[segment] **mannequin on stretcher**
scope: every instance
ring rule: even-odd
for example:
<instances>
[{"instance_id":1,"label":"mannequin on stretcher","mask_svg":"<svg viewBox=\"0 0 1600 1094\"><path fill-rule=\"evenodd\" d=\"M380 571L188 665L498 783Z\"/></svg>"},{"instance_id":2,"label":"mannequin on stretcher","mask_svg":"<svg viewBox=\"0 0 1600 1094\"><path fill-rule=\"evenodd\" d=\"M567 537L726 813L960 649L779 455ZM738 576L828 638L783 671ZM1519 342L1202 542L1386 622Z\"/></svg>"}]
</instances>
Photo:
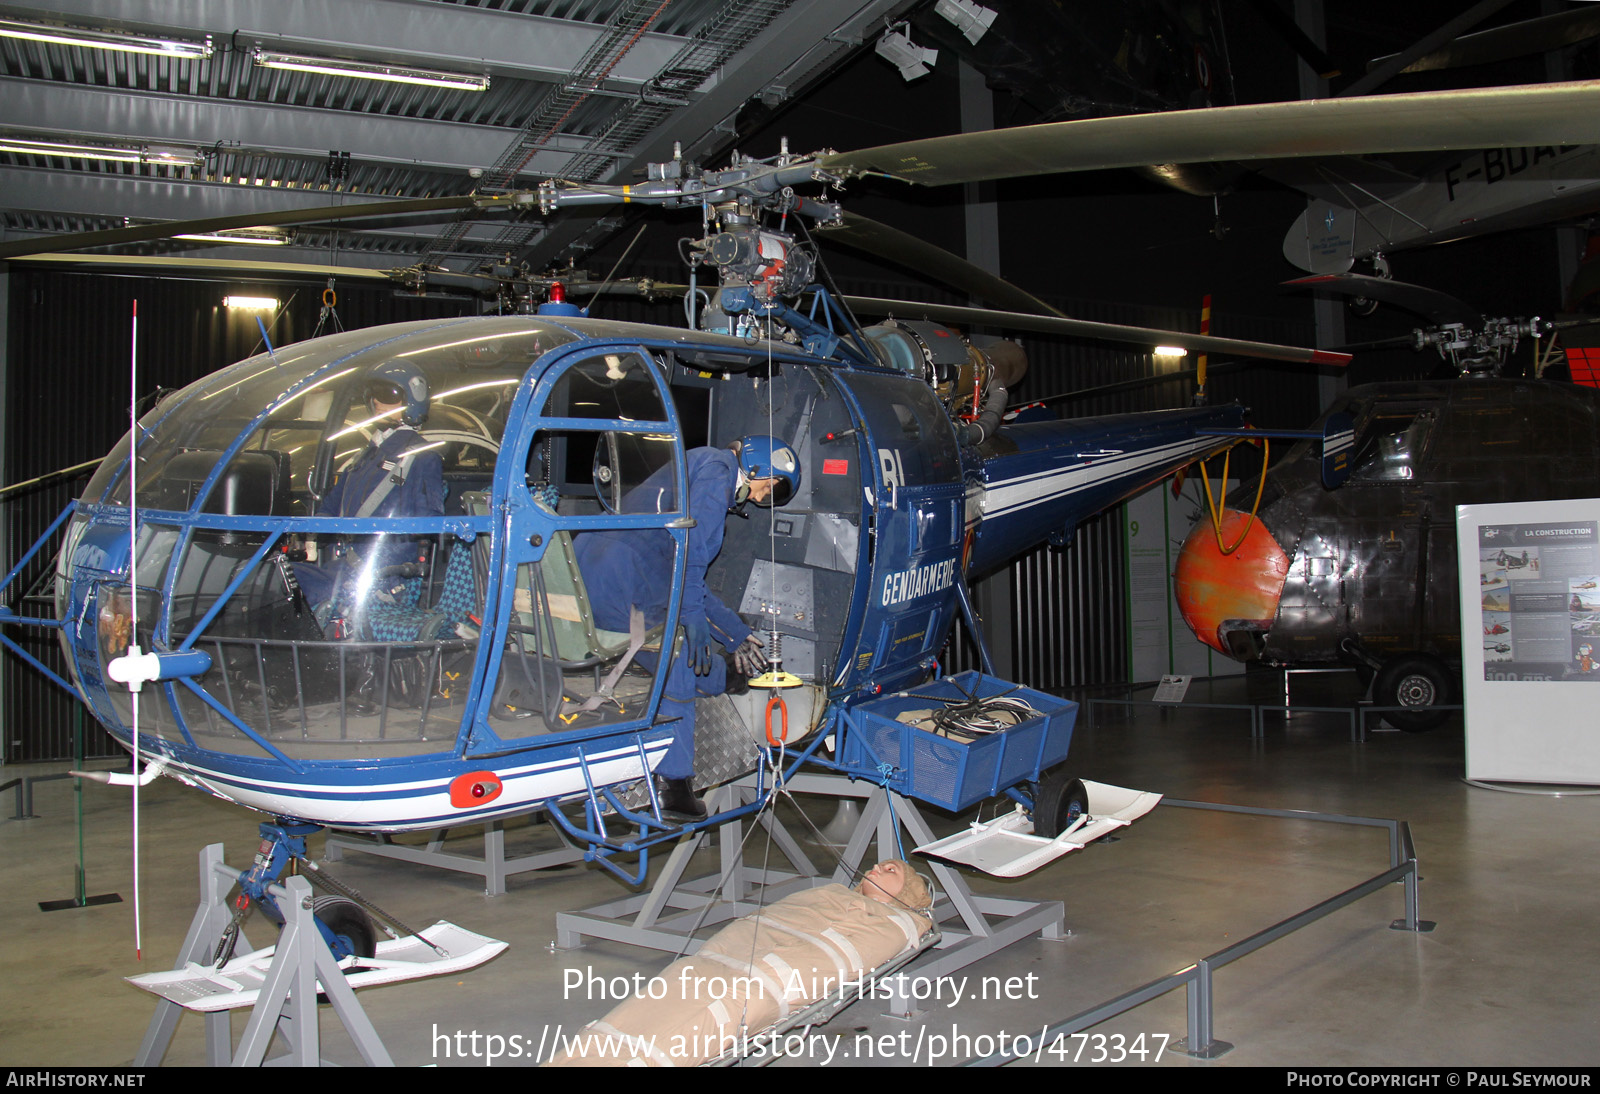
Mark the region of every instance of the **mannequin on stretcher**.
<instances>
[{"instance_id":1,"label":"mannequin on stretcher","mask_svg":"<svg viewBox=\"0 0 1600 1094\"><path fill-rule=\"evenodd\" d=\"M799 892L724 927L693 955L674 962L646 984L642 991L584 1029L551 1066L690 1066L713 1059L753 1039L807 1005L870 976L876 968L918 948L931 928L929 891L923 879L901 860L887 860L872 868L854 892L835 883Z\"/></svg>"}]
</instances>

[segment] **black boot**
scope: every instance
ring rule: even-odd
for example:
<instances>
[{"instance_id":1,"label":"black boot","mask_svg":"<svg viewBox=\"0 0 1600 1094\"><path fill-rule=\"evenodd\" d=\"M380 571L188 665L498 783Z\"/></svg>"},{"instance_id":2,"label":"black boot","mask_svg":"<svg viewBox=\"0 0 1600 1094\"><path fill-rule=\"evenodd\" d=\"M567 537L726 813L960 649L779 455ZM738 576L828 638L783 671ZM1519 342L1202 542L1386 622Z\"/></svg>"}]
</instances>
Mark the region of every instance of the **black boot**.
<instances>
[{"instance_id":1,"label":"black boot","mask_svg":"<svg viewBox=\"0 0 1600 1094\"><path fill-rule=\"evenodd\" d=\"M376 698L378 684L375 653L364 650L356 657L352 672L347 675L347 681L355 683L353 687L347 687L346 698L346 711L358 716L369 716L377 713L379 708Z\"/></svg>"},{"instance_id":2,"label":"black boot","mask_svg":"<svg viewBox=\"0 0 1600 1094\"><path fill-rule=\"evenodd\" d=\"M654 777L663 818L685 823L695 822L705 819L708 814L705 805L694 793L688 778L669 779L658 775Z\"/></svg>"}]
</instances>

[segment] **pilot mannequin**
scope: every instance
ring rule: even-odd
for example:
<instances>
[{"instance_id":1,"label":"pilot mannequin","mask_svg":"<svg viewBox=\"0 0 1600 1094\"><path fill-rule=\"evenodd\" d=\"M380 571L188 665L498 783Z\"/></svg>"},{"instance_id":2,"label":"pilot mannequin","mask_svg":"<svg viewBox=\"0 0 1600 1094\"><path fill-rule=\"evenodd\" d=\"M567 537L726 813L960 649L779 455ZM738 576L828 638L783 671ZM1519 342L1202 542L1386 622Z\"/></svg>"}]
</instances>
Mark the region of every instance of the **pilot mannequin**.
<instances>
[{"instance_id":1,"label":"pilot mannequin","mask_svg":"<svg viewBox=\"0 0 1600 1094\"><path fill-rule=\"evenodd\" d=\"M673 819L692 822L706 817L705 807L692 790L696 696L721 694L727 687L728 663L711 651L713 638L730 653L734 668L748 677L759 674L765 667L761 641L741 619L706 588L706 572L722 548L725 516L748 501L764 506L785 504L799 487L799 461L793 450L775 437L758 435L741 438L731 449L699 448L687 453L687 513L692 519L679 618L686 633L670 668L659 712L662 720L678 719L673 743L655 772L663 811ZM631 607L642 611L648 628L664 621L671 593L675 543L665 530L588 532L575 538L574 548L599 628L628 632ZM624 498L624 510L633 511L655 492L648 481ZM638 660L653 671L652 655L641 655Z\"/></svg>"},{"instance_id":2,"label":"pilot mannequin","mask_svg":"<svg viewBox=\"0 0 1600 1094\"><path fill-rule=\"evenodd\" d=\"M366 387L366 403L376 429L363 453L340 475L318 504L317 515L349 517L423 517L443 515L445 491L441 456L417 430L428 414L429 391L426 379L413 364L391 360L373 370ZM383 571L416 560L416 544L410 537L388 535L368 541L363 537L352 537L358 542L337 547L323 565L296 566L299 584L325 630L337 606L356 613L371 594L382 595L386 576ZM332 634L328 637L355 637L351 634ZM340 598L352 603L335 605Z\"/></svg>"}]
</instances>

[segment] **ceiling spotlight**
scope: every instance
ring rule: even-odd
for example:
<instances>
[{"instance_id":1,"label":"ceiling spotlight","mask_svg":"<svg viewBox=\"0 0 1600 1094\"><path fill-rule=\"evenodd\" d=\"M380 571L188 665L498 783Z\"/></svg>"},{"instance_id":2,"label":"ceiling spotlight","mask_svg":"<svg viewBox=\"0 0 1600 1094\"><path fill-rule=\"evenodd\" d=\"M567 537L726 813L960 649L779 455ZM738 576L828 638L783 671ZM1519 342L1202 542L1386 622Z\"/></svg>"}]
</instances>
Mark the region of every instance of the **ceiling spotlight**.
<instances>
[{"instance_id":1,"label":"ceiling spotlight","mask_svg":"<svg viewBox=\"0 0 1600 1094\"><path fill-rule=\"evenodd\" d=\"M889 28L877 42L875 48L876 52L898 68L902 78L908 82L928 74L937 58L937 50L918 47L912 41L903 23L896 27Z\"/></svg>"},{"instance_id":2,"label":"ceiling spotlight","mask_svg":"<svg viewBox=\"0 0 1600 1094\"><path fill-rule=\"evenodd\" d=\"M472 75L383 64L377 64L274 52L257 48L254 54L254 63L262 67L329 75L431 86L457 90L482 91L488 88L491 78L486 75Z\"/></svg>"},{"instance_id":3,"label":"ceiling spotlight","mask_svg":"<svg viewBox=\"0 0 1600 1094\"><path fill-rule=\"evenodd\" d=\"M45 140L0 136L0 151L36 155L182 167L198 169L204 166L204 156L192 148L162 145L130 146L102 145L53 140Z\"/></svg>"},{"instance_id":4,"label":"ceiling spotlight","mask_svg":"<svg viewBox=\"0 0 1600 1094\"><path fill-rule=\"evenodd\" d=\"M950 22L974 44L985 34L996 17L996 12L969 0L936 0L935 12Z\"/></svg>"},{"instance_id":5,"label":"ceiling spotlight","mask_svg":"<svg viewBox=\"0 0 1600 1094\"><path fill-rule=\"evenodd\" d=\"M213 51L209 37L203 42L84 29L11 19L0 19L0 36L54 44L183 58L209 59Z\"/></svg>"},{"instance_id":6,"label":"ceiling spotlight","mask_svg":"<svg viewBox=\"0 0 1600 1094\"><path fill-rule=\"evenodd\" d=\"M270 297L238 296L226 296L223 301L224 306L231 309L256 310L275 310L279 302L276 298Z\"/></svg>"},{"instance_id":7,"label":"ceiling spotlight","mask_svg":"<svg viewBox=\"0 0 1600 1094\"><path fill-rule=\"evenodd\" d=\"M279 230L267 228L248 228L234 230L203 233L189 233L177 234L172 238L209 242L272 246L285 245L289 242L288 234Z\"/></svg>"},{"instance_id":8,"label":"ceiling spotlight","mask_svg":"<svg viewBox=\"0 0 1600 1094\"><path fill-rule=\"evenodd\" d=\"M1157 345L1153 351L1155 357L1162 358L1181 358L1187 356L1188 351L1185 347L1166 345Z\"/></svg>"}]
</instances>

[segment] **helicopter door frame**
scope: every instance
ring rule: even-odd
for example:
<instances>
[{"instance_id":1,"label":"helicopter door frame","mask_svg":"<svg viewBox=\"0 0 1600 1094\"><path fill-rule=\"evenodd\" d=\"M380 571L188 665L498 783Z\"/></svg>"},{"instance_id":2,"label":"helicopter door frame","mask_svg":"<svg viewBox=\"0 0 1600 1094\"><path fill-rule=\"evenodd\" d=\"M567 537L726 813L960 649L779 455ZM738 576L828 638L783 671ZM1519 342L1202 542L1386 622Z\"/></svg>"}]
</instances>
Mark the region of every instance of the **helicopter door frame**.
<instances>
[{"instance_id":1,"label":"helicopter door frame","mask_svg":"<svg viewBox=\"0 0 1600 1094\"><path fill-rule=\"evenodd\" d=\"M885 690L907 685L933 669L959 609L957 597L942 595L964 580L963 557L966 492L964 469L953 426L934 392L922 382L899 373L861 369L836 376L859 424L862 459L871 472L863 477L863 489L871 485L870 505L864 496L864 511L872 517L872 548L855 586L862 608L848 662L842 648L835 687L854 692L869 680ZM888 427L888 413L894 413L899 428ZM887 559L903 560L904 565L888 566ZM913 418L908 422L899 412L903 407Z\"/></svg>"},{"instance_id":2,"label":"helicopter door frame","mask_svg":"<svg viewBox=\"0 0 1600 1094\"><path fill-rule=\"evenodd\" d=\"M662 352L637 339L595 339L558 346L529 369L510 408L493 479L489 504L492 525L484 608L484 631L498 638L479 644L472 709L458 748L463 756L486 758L539 745L575 744L612 736L634 735L656 755L671 738L669 726L645 743L640 732L651 727L663 693L671 651L663 653L644 705L622 710L610 721L568 718L542 711L528 718L525 731L508 734L505 719L491 719L513 639L511 618L524 595L536 632L541 625L533 577L552 549L567 551L571 535L592 530L662 530L676 542L672 587L663 628L663 648L675 634L687 556L686 465L682 429L668 389L669 367L657 356ZM559 493L563 483L545 483L536 489L528 472L536 440L594 433L605 447L607 435L630 435L670 449L668 459L660 462L657 471L669 470L676 502L669 511L638 514L604 512L588 515L565 513L540 494ZM551 405L563 397L563 383L592 363L588 381L620 385L647 376L664 417L596 417L605 409L587 401L562 408ZM518 589L524 566L530 576L527 589ZM588 775L571 790L581 794Z\"/></svg>"}]
</instances>

